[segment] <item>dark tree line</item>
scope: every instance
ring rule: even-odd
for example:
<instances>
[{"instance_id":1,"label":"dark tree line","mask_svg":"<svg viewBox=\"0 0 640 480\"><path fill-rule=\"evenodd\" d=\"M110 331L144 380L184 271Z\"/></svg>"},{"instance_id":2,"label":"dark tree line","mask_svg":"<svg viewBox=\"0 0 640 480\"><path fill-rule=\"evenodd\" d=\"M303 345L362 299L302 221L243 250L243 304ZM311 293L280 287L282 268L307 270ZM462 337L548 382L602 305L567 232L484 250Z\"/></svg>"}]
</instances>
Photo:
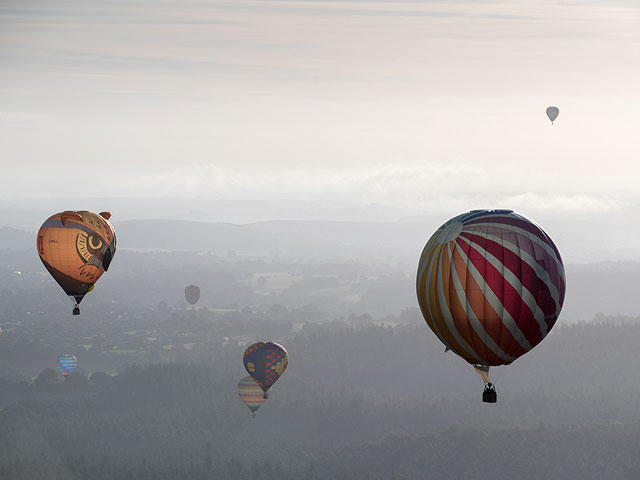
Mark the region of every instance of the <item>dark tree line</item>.
<instances>
[{"instance_id":1,"label":"dark tree line","mask_svg":"<svg viewBox=\"0 0 640 480\"><path fill-rule=\"evenodd\" d=\"M5 406L0 412L0 478L286 478L515 478L637 478L640 446L640 381L637 372L640 325L634 322L618 325L603 323L558 328L538 348L505 370L499 378L499 404L490 406L480 403L481 383L465 364L448 354L423 325L351 327L327 324L307 329L286 342L291 364L254 420L236 395L236 382L245 374L241 361L243 346L229 344L185 361L129 367L114 377L78 372L65 381L45 370L33 383L2 381L0 396Z\"/></svg>"},{"instance_id":2,"label":"dark tree line","mask_svg":"<svg viewBox=\"0 0 640 480\"><path fill-rule=\"evenodd\" d=\"M559 426L553 427L543 425L527 428L496 428L485 430L452 428L440 433L417 437L390 435L382 441L361 446L311 452L296 452L301 458L295 462L271 460L253 461L242 454L222 460L213 460L211 455L205 453L198 458L186 458L170 463L144 459L137 462L127 462L106 456L97 459L75 456L53 461L45 453L34 459L19 459L0 464L0 478L39 480L173 479L177 478L200 479L309 479L399 480L417 479L460 480L470 478L489 480L507 478L517 480L537 480L541 478L596 480L607 478L618 480L634 480L640 477L640 422L628 425Z\"/></svg>"}]
</instances>

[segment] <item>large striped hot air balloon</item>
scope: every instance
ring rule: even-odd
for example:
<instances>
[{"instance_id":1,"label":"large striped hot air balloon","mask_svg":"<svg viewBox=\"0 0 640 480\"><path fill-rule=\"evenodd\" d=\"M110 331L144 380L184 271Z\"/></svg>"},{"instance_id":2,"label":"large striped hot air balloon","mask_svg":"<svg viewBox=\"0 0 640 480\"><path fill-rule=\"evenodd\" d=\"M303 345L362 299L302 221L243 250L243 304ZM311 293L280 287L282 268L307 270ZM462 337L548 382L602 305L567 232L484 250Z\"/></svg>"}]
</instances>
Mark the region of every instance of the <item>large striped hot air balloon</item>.
<instances>
[{"instance_id":1,"label":"large striped hot air balloon","mask_svg":"<svg viewBox=\"0 0 640 480\"><path fill-rule=\"evenodd\" d=\"M508 365L533 348L545 338L557 320L565 296L565 275L560 253L551 239L536 223L510 210L474 210L451 219L439 228L428 241L420 258L417 275L417 294L420 307L426 322L446 347L474 366L492 389L488 379L488 366Z\"/></svg>"},{"instance_id":2,"label":"large striped hot air balloon","mask_svg":"<svg viewBox=\"0 0 640 480\"><path fill-rule=\"evenodd\" d=\"M255 418L255 412L264 404L270 393L270 389L264 392L252 377L248 375L241 379L237 386L238 393L241 399L250 410Z\"/></svg>"},{"instance_id":3,"label":"large striped hot air balloon","mask_svg":"<svg viewBox=\"0 0 640 480\"><path fill-rule=\"evenodd\" d=\"M279 344L272 342L258 342L249 346L245 351L243 357L243 362L248 373L262 389L266 397L266 393L271 386L275 383L285 370L288 364L288 355L286 350Z\"/></svg>"},{"instance_id":4,"label":"large striped hot air balloon","mask_svg":"<svg viewBox=\"0 0 640 480\"><path fill-rule=\"evenodd\" d=\"M87 211L65 211L53 215L44 222L37 235L37 249L43 264L57 282L74 302L73 315L79 314L79 304L87 293L91 291L95 283L108 268L115 254L116 246L115 233L109 219L111 214L107 212L95 213Z\"/></svg>"}]
</instances>

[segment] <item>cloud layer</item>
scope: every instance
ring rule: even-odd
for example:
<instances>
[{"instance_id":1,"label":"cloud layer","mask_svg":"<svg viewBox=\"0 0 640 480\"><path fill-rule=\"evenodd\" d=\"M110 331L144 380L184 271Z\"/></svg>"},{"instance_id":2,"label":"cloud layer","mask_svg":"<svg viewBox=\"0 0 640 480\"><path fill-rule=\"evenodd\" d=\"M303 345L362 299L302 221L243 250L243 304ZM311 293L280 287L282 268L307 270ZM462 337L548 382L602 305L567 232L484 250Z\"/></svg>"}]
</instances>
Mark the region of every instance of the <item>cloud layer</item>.
<instances>
[{"instance_id":1,"label":"cloud layer","mask_svg":"<svg viewBox=\"0 0 640 480\"><path fill-rule=\"evenodd\" d=\"M429 210L436 204L456 207L476 203L536 204L541 209L612 210L640 202L637 121L640 104L640 9L635 2L574 1L468 2L409 1L403 2L249 1L219 2L19 2L4 2L0 8L0 155L9 168L0 191L0 198L79 196L148 196L181 195L206 197L279 195L348 196L353 199ZM543 113L548 104L559 105L561 112L556 125L550 126Z\"/></svg>"}]
</instances>

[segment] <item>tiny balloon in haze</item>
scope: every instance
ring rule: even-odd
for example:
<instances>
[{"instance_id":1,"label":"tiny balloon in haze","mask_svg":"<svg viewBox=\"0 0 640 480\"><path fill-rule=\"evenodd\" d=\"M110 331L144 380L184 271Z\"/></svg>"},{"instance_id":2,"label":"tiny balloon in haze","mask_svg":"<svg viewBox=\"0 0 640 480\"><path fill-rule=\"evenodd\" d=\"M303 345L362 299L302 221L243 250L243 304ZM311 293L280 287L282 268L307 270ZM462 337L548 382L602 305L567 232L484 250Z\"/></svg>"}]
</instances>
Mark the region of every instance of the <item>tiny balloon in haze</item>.
<instances>
[{"instance_id":1,"label":"tiny balloon in haze","mask_svg":"<svg viewBox=\"0 0 640 480\"><path fill-rule=\"evenodd\" d=\"M44 222L37 235L37 249L42 262L52 276L74 303L73 315L79 315L79 305L85 295L91 291L99 278L108 269L116 251L116 239L114 230L109 220L110 212L95 213L87 211L64 211L53 215Z\"/></svg>"},{"instance_id":2,"label":"tiny balloon in haze","mask_svg":"<svg viewBox=\"0 0 640 480\"><path fill-rule=\"evenodd\" d=\"M557 107L553 106L549 106L546 110L546 114L552 124L558 116L559 114L559 110Z\"/></svg>"},{"instance_id":3,"label":"tiny balloon in haze","mask_svg":"<svg viewBox=\"0 0 640 480\"><path fill-rule=\"evenodd\" d=\"M252 377L249 375L240 380L237 386L238 393L241 399L250 410L255 418L255 412L264 404L270 393L270 389L264 392Z\"/></svg>"},{"instance_id":4,"label":"tiny balloon in haze","mask_svg":"<svg viewBox=\"0 0 640 480\"><path fill-rule=\"evenodd\" d=\"M279 344L272 342L257 342L246 349L243 356L243 362L248 373L262 389L265 394L280 377L287 367L288 363L288 355L286 350Z\"/></svg>"},{"instance_id":5,"label":"tiny balloon in haze","mask_svg":"<svg viewBox=\"0 0 640 480\"><path fill-rule=\"evenodd\" d=\"M190 304L193 305L197 303L200 297L200 289L198 286L191 284L186 287L184 293L186 301Z\"/></svg>"},{"instance_id":6,"label":"tiny balloon in haze","mask_svg":"<svg viewBox=\"0 0 640 480\"><path fill-rule=\"evenodd\" d=\"M61 373L66 377L72 372L76 369L78 363L77 356L70 354L66 354L58 357L57 366L57 370Z\"/></svg>"}]
</instances>

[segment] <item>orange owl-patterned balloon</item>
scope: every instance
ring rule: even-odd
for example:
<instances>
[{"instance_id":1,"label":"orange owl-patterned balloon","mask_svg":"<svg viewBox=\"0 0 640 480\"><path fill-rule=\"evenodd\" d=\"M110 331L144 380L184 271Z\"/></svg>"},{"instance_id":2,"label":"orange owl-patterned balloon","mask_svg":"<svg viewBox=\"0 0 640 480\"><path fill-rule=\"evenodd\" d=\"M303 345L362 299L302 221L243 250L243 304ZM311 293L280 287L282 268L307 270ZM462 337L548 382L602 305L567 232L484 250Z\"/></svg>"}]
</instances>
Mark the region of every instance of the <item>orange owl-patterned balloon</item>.
<instances>
[{"instance_id":1,"label":"orange owl-patterned balloon","mask_svg":"<svg viewBox=\"0 0 640 480\"><path fill-rule=\"evenodd\" d=\"M87 293L91 291L95 283L108 268L115 254L116 246L115 232L109 220L110 212L95 213L87 211L66 211L52 215L44 222L37 235L37 247L39 255L44 265L56 281L74 301L73 315L79 314L79 304Z\"/></svg>"}]
</instances>

